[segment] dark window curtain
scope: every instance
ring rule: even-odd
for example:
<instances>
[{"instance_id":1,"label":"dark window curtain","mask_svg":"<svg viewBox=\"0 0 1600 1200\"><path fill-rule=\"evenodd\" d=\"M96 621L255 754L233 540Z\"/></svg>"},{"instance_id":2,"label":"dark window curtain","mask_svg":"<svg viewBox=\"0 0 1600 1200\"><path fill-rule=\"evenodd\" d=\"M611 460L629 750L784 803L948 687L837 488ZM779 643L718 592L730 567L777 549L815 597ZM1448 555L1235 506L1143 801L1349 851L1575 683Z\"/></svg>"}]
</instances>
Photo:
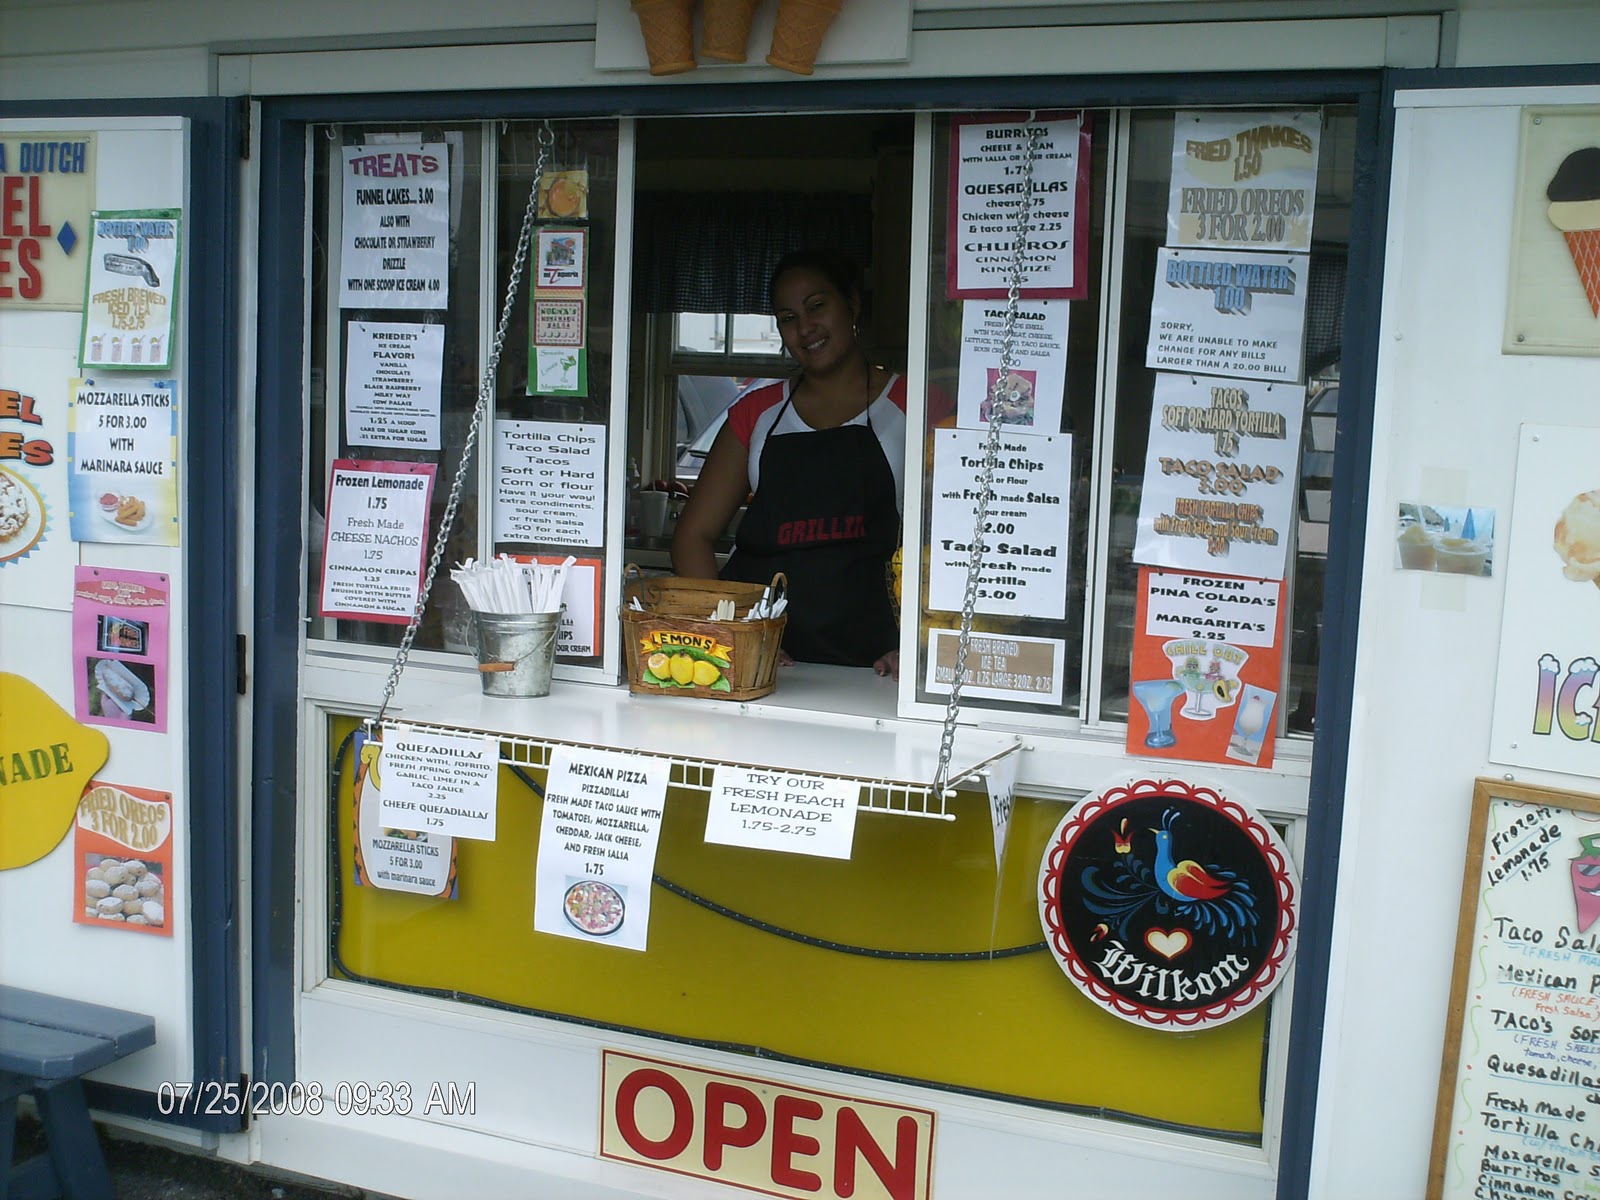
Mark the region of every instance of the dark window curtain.
<instances>
[{"instance_id":1,"label":"dark window curtain","mask_svg":"<svg viewBox=\"0 0 1600 1200\"><path fill-rule=\"evenodd\" d=\"M770 310L767 288L770 271L784 254L797 249L830 249L844 253L864 270L870 261L872 213L870 196L845 193L737 192L647 192L638 192L635 211L634 304L641 312L764 313Z\"/></svg>"},{"instance_id":2,"label":"dark window curtain","mask_svg":"<svg viewBox=\"0 0 1600 1200\"><path fill-rule=\"evenodd\" d=\"M1312 248L1309 257L1306 290L1305 358L1307 379L1317 376L1341 360L1347 266L1347 257L1343 249L1331 252Z\"/></svg>"}]
</instances>

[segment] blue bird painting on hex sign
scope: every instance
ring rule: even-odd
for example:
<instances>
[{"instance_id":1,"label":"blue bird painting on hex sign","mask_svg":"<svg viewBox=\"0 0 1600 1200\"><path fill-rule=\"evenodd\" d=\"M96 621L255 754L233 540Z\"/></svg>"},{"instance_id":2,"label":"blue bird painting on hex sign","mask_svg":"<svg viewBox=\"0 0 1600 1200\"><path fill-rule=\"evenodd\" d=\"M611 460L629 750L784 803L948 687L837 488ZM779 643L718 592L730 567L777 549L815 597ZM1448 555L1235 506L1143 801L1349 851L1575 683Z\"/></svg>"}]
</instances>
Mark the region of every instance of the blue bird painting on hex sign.
<instances>
[{"instance_id":1,"label":"blue bird painting on hex sign","mask_svg":"<svg viewBox=\"0 0 1600 1200\"><path fill-rule=\"evenodd\" d=\"M1062 819L1045 852L1040 879L1041 922L1051 950L1069 979L1093 1001L1117 1017L1162 1030L1188 1029L1229 1021L1259 1004L1274 987L1292 956L1299 885L1291 859L1274 829L1241 804L1212 789L1173 779L1143 779L1084 800Z\"/></svg>"}]
</instances>

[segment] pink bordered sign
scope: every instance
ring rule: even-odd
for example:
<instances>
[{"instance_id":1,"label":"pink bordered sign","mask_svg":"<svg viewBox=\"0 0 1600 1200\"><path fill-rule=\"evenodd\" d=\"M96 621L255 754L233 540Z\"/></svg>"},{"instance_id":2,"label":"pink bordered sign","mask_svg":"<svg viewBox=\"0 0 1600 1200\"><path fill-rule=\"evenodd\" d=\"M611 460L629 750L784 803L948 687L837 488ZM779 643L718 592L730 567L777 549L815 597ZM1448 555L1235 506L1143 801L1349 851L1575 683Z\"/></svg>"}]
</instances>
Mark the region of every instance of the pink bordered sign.
<instances>
[{"instance_id":1,"label":"pink bordered sign","mask_svg":"<svg viewBox=\"0 0 1600 1200\"><path fill-rule=\"evenodd\" d=\"M1293 959L1300 882L1292 860L1274 829L1248 808L1212 789L1177 780L1140 780L1083 800L1062 820L1051 837L1041 864L1039 891L1041 920L1049 947L1070 980L1101 1008L1129 1022L1167 1031L1186 1031L1225 1023L1246 1014L1268 997Z\"/></svg>"},{"instance_id":2,"label":"pink bordered sign","mask_svg":"<svg viewBox=\"0 0 1600 1200\"><path fill-rule=\"evenodd\" d=\"M430 506L436 467L426 462L337 460L332 464L328 492L322 578L318 609L320 616L406 625L415 611L424 572Z\"/></svg>"},{"instance_id":3,"label":"pink bordered sign","mask_svg":"<svg viewBox=\"0 0 1600 1200\"><path fill-rule=\"evenodd\" d=\"M1081 111L962 114L951 118L947 213L946 290L949 299L1006 299L1009 293L1016 215L1024 199L1026 150L1032 125L1039 126L1040 136L1033 166L1030 210L1020 294L1023 299L1081 299L1088 294L1087 264L1090 131Z\"/></svg>"}]
</instances>

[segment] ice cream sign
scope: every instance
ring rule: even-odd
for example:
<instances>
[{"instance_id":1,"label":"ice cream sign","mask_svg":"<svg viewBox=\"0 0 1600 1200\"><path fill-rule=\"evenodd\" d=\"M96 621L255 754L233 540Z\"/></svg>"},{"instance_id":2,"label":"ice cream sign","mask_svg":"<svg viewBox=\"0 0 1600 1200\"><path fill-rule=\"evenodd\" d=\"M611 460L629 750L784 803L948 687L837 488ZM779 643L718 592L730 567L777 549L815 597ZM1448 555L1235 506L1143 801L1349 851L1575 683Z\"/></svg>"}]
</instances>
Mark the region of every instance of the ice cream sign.
<instances>
[{"instance_id":1,"label":"ice cream sign","mask_svg":"<svg viewBox=\"0 0 1600 1200\"><path fill-rule=\"evenodd\" d=\"M0 133L0 308L75 310L83 303L84 252L78 248L89 228L95 177L95 140L89 133L63 140L59 134Z\"/></svg>"},{"instance_id":2,"label":"ice cream sign","mask_svg":"<svg viewBox=\"0 0 1600 1200\"><path fill-rule=\"evenodd\" d=\"M1595 465L1600 449L1600 428L1523 425L1506 551L1506 584L1491 742L1490 761L1594 777L1600 770L1600 576L1600 472Z\"/></svg>"},{"instance_id":3,"label":"ice cream sign","mask_svg":"<svg viewBox=\"0 0 1600 1200\"><path fill-rule=\"evenodd\" d=\"M1574 151L1563 159L1547 188L1548 220L1562 233L1594 316L1600 320L1600 146L1589 146Z\"/></svg>"}]
</instances>

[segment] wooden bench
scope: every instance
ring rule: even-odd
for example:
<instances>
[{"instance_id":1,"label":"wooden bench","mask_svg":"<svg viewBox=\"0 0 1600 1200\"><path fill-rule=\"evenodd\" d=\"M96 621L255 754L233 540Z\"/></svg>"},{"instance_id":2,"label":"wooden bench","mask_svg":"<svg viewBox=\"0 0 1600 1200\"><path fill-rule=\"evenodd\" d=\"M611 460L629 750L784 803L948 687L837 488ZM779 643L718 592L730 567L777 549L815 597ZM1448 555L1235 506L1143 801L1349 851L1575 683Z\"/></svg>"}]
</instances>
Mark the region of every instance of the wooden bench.
<instances>
[{"instance_id":1,"label":"wooden bench","mask_svg":"<svg viewBox=\"0 0 1600 1200\"><path fill-rule=\"evenodd\" d=\"M81 1076L155 1043L155 1022L150 1016L0 985L0 1200L114 1200L113 1189L85 1100ZM47 1141L48 1151L12 1169L17 1099L28 1092L34 1096Z\"/></svg>"}]
</instances>

